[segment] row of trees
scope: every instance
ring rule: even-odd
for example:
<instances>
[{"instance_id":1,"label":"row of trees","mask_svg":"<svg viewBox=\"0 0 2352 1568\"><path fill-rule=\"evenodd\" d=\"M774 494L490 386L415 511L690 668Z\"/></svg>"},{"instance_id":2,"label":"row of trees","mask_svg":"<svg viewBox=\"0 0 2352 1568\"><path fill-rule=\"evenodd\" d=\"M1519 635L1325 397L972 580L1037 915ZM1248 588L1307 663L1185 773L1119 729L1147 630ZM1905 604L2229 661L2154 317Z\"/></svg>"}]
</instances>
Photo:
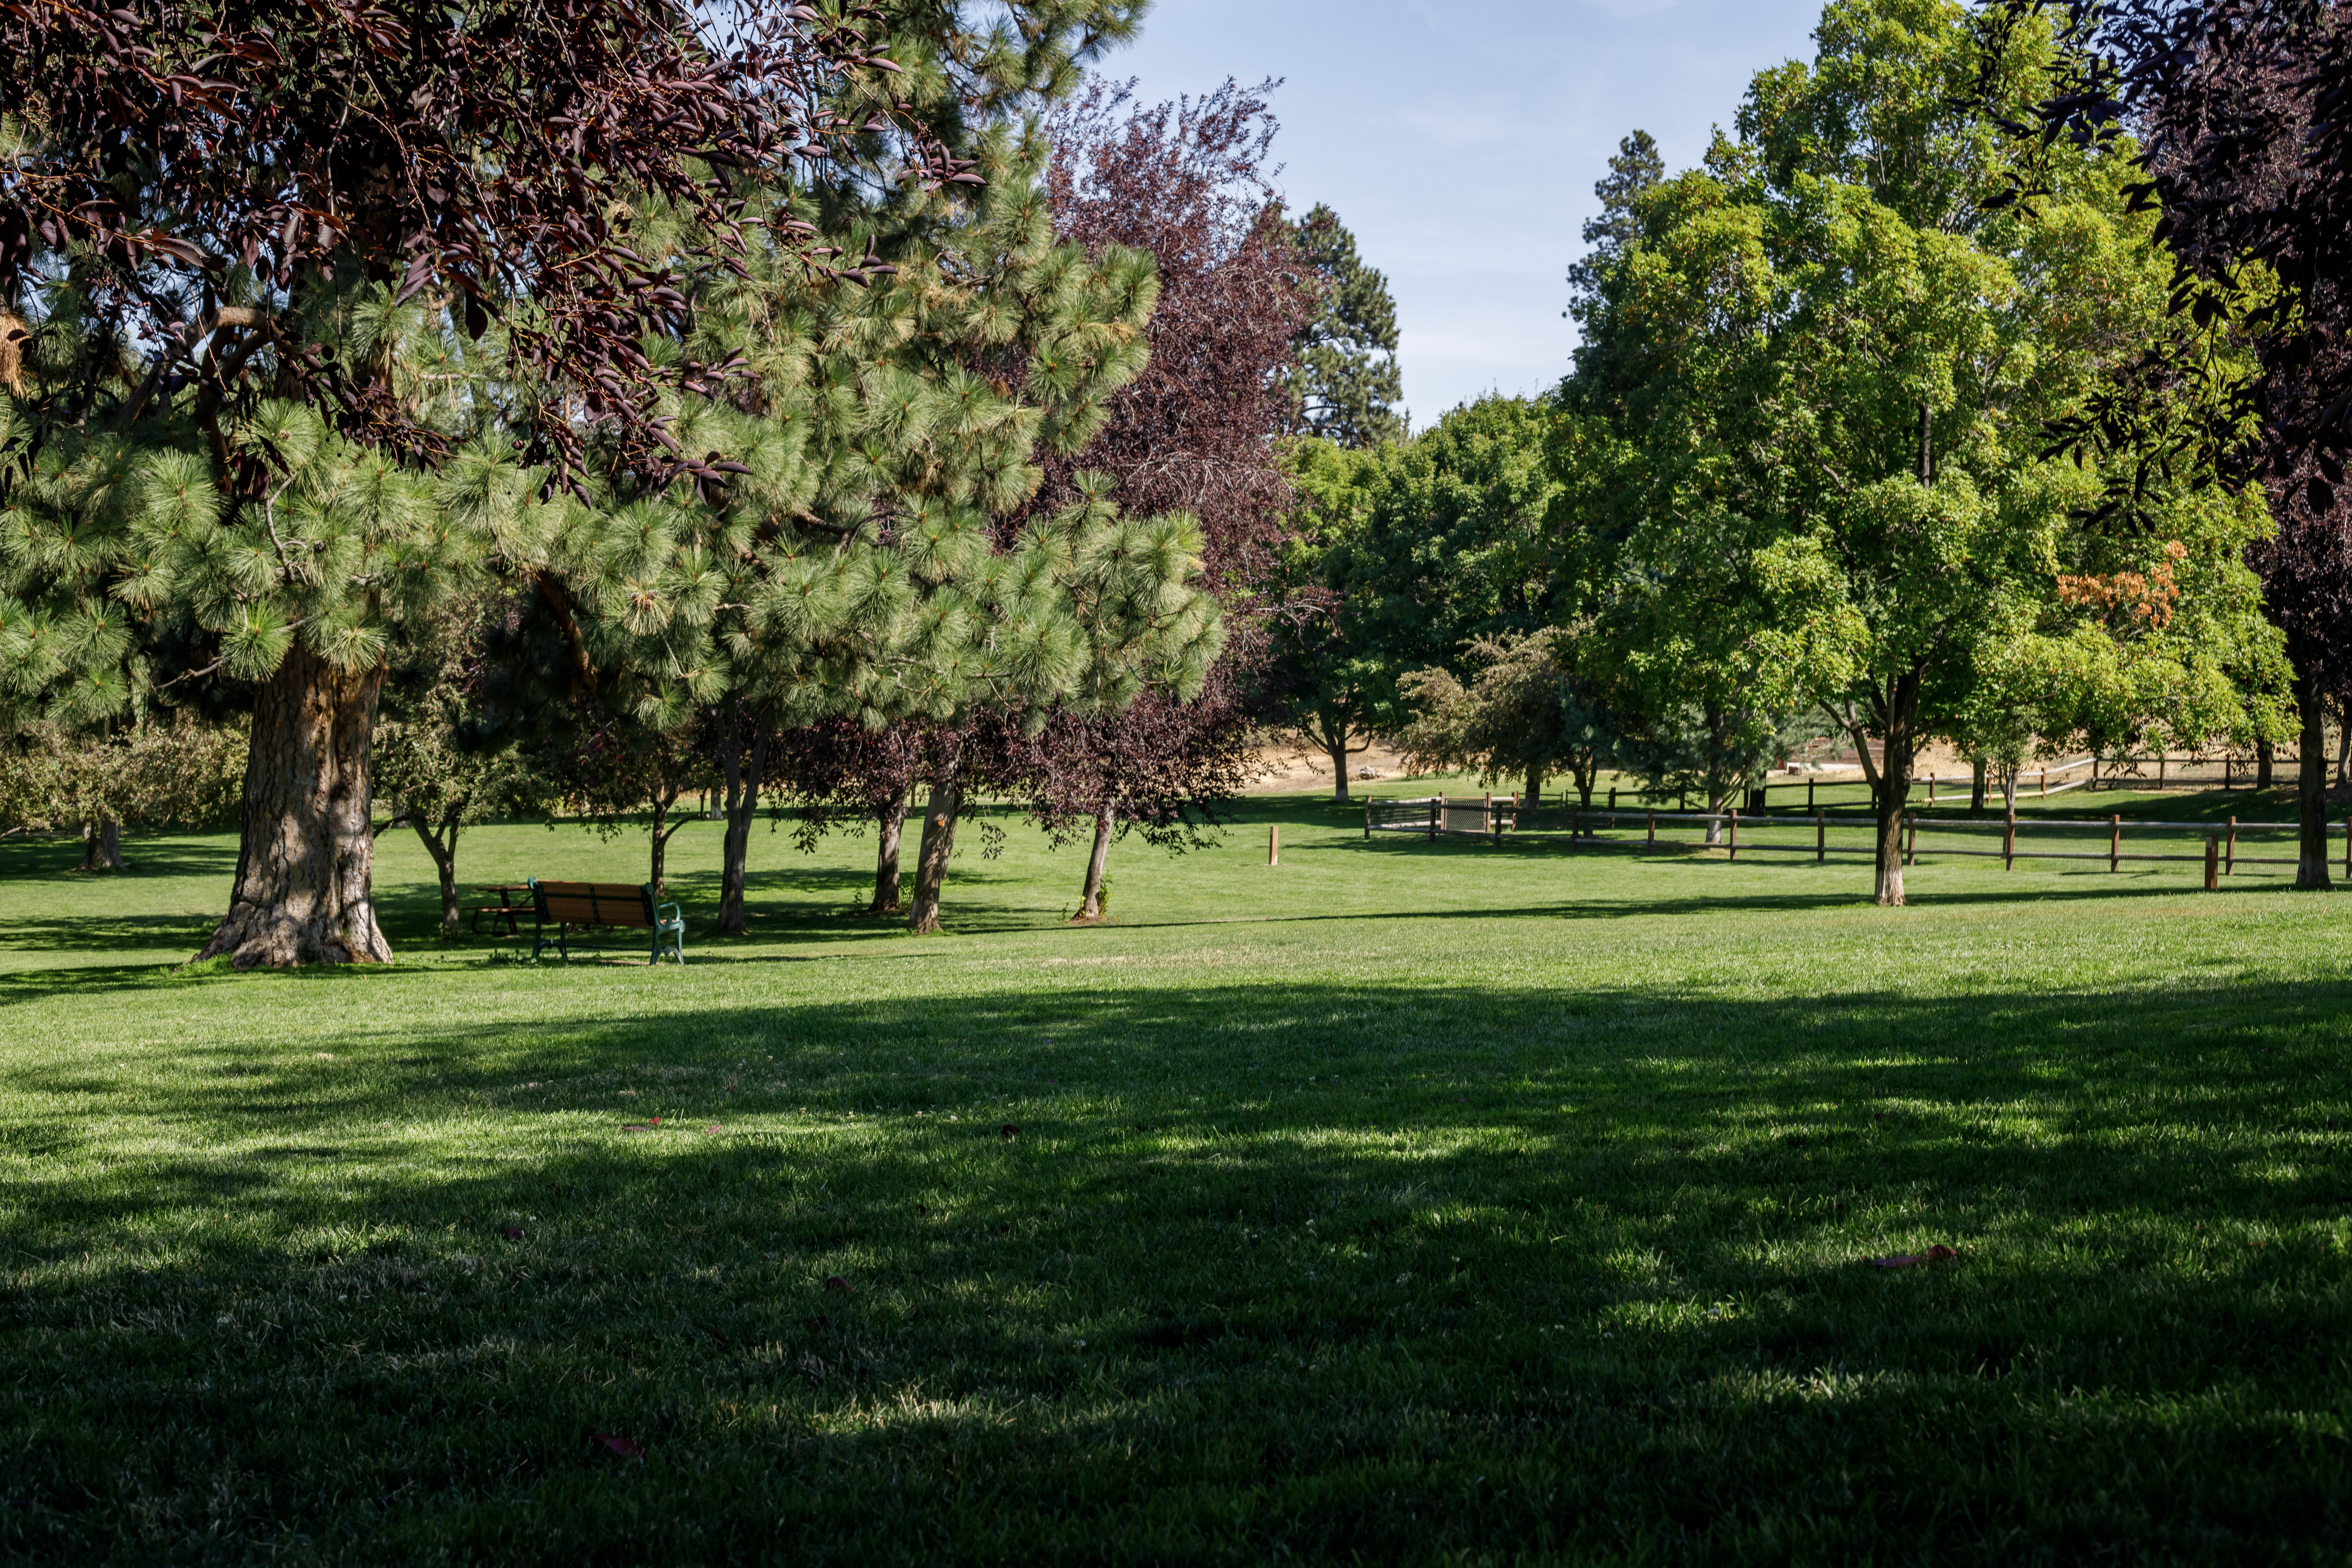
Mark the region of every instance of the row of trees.
<instances>
[{"instance_id":1,"label":"row of trees","mask_svg":"<svg viewBox=\"0 0 2352 1568\"><path fill-rule=\"evenodd\" d=\"M2343 41L2331 8L2169 5L1964 7L1954 0L1834 0L1822 15L1816 59L1762 73L1700 167L1670 178L1646 135L1623 142L1570 282L1582 341L1573 371L1549 397L1474 405L1412 442L1352 450L1307 442L1296 458L1306 526L1286 566L1340 606L1292 637L1298 717L1345 774L1345 750L1371 731L1399 735L1421 761L1469 763L1528 787L1613 765L1722 806L1805 738L1831 736L1860 754L1878 800L1877 899L1903 901L1898 825L1919 750L1940 739L2011 779L2031 748L2260 745L2305 731L2307 885L2325 885L2323 709L2347 557L2335 489L2346 401L2321 398L2335 362L2308 345L2336 276L2299 258L2342 241L2297 205L2338 177L2309 106Z\"/></svg>"},{"instance_id":2,"label":"row of trees","mask_svg":"<svg viewBox=\"0 0 2352 1568\"><path fill-rule=\"evenodd\" d=\"M1393 391L1394 323L1333 214L1288 222L1262 173L1274 123L1258 92L1139 108L1081 68L1135 28L1136 0L911 1L825 11L755 0L688 10L616 0L517 10L263 4L216 16L197 0L153 0L110 11L37 0L0 20L14 68L0 88L0 710L35 795L33 757L226 719L245 742L236 893L205 953L269 964L386 957L368 890L380 796L431 853L455 923L458 837L476 821L561 804L613 827L650 809L653 881L689 797L714 791L726 812L720 924L741 930L749 838L764 799L803 803L803 837L865 821L877 828L876 914L900 910L899 824L922 803L910 923L932 929L958 826L980 795L1013 795L1058 837L1092 837L1084 912L1096 912L1109 840L1129 829L1181 847L1240 784L1264 694L1289 491L1272 441L1284 429L1379 430ZM146 821L57 791L13 820Z\"/></svg>"}]
</instances>

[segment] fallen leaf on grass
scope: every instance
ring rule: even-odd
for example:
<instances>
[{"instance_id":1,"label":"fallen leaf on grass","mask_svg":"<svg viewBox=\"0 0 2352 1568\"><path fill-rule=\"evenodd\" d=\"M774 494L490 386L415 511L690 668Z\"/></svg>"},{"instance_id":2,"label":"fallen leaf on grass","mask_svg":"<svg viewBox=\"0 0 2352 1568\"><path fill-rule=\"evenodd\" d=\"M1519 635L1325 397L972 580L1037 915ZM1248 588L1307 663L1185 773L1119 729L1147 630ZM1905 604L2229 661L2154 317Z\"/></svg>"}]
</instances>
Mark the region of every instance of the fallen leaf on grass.
<instances>
[{"instance_id":1,"label":"fallen leaf on grass","mask_svg":"<svg viewBox=\"0 0 2352 1568\"><path fill-rule=\"evenodd\" d=\"M1956 1248L1937 1243L1925 1254L1914 1255L1902 1255L1870 1259L1874 1267L1892 1269L1943 1261L1958 1257Z\"/></svg>"},{"instance_id":2,"label":"fallen leaf on grass","mask_svg":"<svg viewBox=\"0 0 2352 1568\"><path fill-rule=\"evenodd\" d=\"M823 1288L828 1290L845 1292L850 1291L852 1288L847 1280L843 1276L835 1275L827 1278Z\"/></svg>"},{"instance_id":3,"label":"fallen leaf on grass","mask_svg":"<svg viewBox=\"0 0 2352 1568\"><path fill-rule=\"evenodd\" d=\"M592 1433L590 1436L592 1441L602 1445L614 1454L624 1458L642 1459L644 1452L639 1446L625 1437L613 1435Z\"/></svg>"},{"instance_id":4,"label":"fallen leaf on grass","mask_svg":"<svg viewBox=\"0 0 2352 1568\"><path fill-rule=\"evenodd\" d=\"M508 1226L503 1233L509 1241L519 1241L524 1238L525 1232L520 1227L516 1226Z\"/></svg>"},{"instance_id":5,"label":"fallen leaf on grass","mask_svg":"<svg viewBox=\"0 0 2352 1568\"><path fill-rule=\"evenodd\" d=\"M718 1124L712 1124L706 1129L706 1135L717 1135L720 1133L722 1128Z\"/></svg>"},{"instance_id":6,"label":"fallen leaf on grass","mask_svg":"<svg viewBox=\"0 0 2352 1568\"><path fill-rule=\"evenodd\" d=\"M1019 1128L1014 1124L1008 1122L1002 1126L1000 1132L1002 1138L1008 1141L1014 1139L1019 1134Z\"/></svg>"}]
</instances>

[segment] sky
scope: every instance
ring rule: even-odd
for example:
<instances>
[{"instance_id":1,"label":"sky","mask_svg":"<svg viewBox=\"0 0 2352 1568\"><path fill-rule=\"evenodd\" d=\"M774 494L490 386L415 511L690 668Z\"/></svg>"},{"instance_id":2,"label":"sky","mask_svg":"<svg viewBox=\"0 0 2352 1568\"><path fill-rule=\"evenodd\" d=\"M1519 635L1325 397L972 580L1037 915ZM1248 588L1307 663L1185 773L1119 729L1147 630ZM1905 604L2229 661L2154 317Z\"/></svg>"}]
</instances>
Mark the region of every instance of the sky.
<instances>
[{"instance_id":1,"label":"sky","mask_svg":"<svg viewBox=\"0 0 2352 1568\"><path fill-rule=\"evenodd\" d=\"M1108 55L1097 68L1113 79L1139 78L1138 96L1148 102L1212 89L1230 76L1245 84L1283 78L1271 101L1282 126L1274 152L1284 169L1276 181L1295 212L1326 201L1356 235L1363 258L1385 273L1399 307L1402 380L1414 429L1487 391L1539 392L1565 374L1576 337L1566 319L1566 268L1583 249L1580 228L1598 207L1591 191L1623 134L1641 127L1657 138L1670 171L1697 163L1716 124L1729 125L1755 72L1793 58L1807 58L1822 0L1156 0L1136 43Z\"/></svg>"}]
</instances>

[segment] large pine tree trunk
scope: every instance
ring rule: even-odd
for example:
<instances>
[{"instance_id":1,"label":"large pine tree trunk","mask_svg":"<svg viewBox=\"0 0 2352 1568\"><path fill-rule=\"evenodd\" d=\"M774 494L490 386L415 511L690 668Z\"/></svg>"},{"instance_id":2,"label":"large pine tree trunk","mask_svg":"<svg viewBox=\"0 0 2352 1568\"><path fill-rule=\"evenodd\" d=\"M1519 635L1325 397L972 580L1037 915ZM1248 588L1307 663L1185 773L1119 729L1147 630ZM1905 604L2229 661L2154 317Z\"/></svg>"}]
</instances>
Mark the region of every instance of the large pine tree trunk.
<instances>
[{"instance_id":1,"label":"large pine tree trunk","mask_svg":"<svg viewBox=\"0 0 2352 1568\"><path fill-rule=\"evenodd\" d=\"M769 737L764 728L745 753L740 740L740 730L731 731L726 761L725 798L726 826L723 850L722 884L719 927L726 934L743 935L747 930L745 898L748 871L748 840L756 814Z\"/></svg>"},{"instance_id":2,"label":"large pine tree trunk","mask_svg":"<svg viewBox=\"0 0 2352 1568\"><path fill-rule=\"evenodd\" d=\"M1108 849L1115 824L1115 814L1112 806L1104 804L1097 813L1093 842L1082 889L1081 904L1076 919L1082 921L1098 921L1102 916L1101 895Z\"/></svg>"},{"instance_id":3,"label":"large pine tree trunk","mask_svg":"<svg viewBox=\"0 0 2352 1568\"><path fill-rule=\"evenodd\" d=\"M230 956L237 968L390 960L391 951L377 923L371 895L372 859L370 745L382 672L340 672L298 640L257 695L241 816L241 845L231 909L197 957Z\"/></svg>"},{"instance_id":4,"label":"large pine tree trunk","mask_svg":"<svg viewBox=\"0 0 2352 1568\"><path fill-rule=\"evenodd\" d=\"M940 900L952 847L961 798L961 780L952 764L932 782L917 864L915 892L909 921L909 931L919 935L939 931Z\"/></svg>"},{"instance_id":5,"label":"large pine tree trunk","mask_svg":"<svg viewBox=\"0 0 2352 1568\"><path fill-rule=\"evenodd\" d=\"M2315 676L2298 675L2292 688L2302 722L2299 774L2301 831L2296 888L2308 890L2326 890L2332 886L2328 837L2327 799L2329 767L2319 682Z\"/></svg>"},{"instance_id":6,"label":"large pine tree trunk","mask_svg":"<svg viewBox=\"0 0 2352 1568\"><path fill-rule=\"evenodd\" d=\"M886 916L901 911L900 873L901 845L908 791L904 786L877 814L877 848L875 892L866 912L869 917Z\"/></svg>"},{"instance_id":7,"label":"large pine tree trunk","mask_svg":"<svg viewBox=\"0 0 2352 1568\"><path fill-rule=\"evenodd\" d=\"M1889 695L1876 800L1877 835L1874 902L1885 907L1902 907L1906 902L1902 850L1903 832L1918 745L1916 726L1920 683L1916 674L1897 679Z\"/></svg>"}]
</instances>

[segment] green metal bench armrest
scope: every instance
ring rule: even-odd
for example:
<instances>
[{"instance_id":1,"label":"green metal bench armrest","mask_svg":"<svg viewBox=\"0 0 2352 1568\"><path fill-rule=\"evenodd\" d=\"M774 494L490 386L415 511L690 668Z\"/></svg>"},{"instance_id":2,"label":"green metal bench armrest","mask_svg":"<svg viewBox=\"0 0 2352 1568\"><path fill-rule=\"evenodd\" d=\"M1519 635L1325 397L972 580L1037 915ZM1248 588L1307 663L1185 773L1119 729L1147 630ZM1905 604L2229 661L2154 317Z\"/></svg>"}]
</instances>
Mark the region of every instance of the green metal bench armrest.
<instances>
[{"instance_id":1,"label":"green metal bench armrest","mask_svg":"<svg viewBox=\"0 0 2352 1568\"><path fill-rule=\"evenodd\" d=\"M669 923L677 923L682 921L682 905L677 902L656 905L656 920Z\"/></svg>"}]
</instances>

